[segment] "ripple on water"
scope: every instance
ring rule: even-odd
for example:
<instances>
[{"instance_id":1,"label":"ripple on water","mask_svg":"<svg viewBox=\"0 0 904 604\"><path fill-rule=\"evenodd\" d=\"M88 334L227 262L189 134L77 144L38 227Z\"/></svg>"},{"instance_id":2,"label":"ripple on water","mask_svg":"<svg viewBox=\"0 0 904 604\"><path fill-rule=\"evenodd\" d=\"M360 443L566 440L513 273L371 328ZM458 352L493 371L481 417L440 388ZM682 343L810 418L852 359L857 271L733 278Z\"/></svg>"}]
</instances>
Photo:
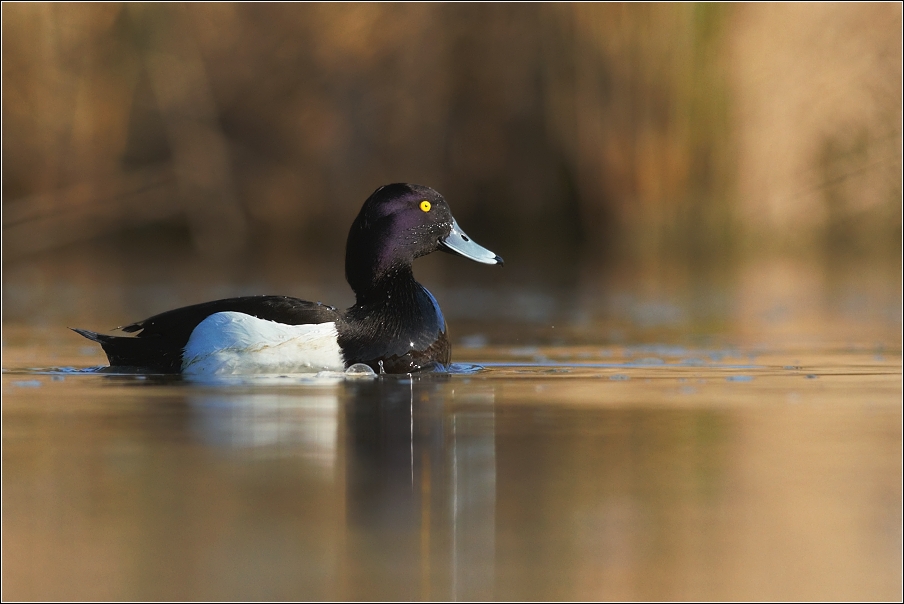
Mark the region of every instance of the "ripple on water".
<instances>
[{"instance_id":1,"label":"ripple on water","mask_svg":"<svg viewBox=\"0 0 904 604\"><path fill-rule=\"evenodd\" d=\"M838 359L831 362L832 370L827 373L819 370L826 357L815 357L804 363L789 355L783 360L780 353L757 350L758 355L767 355L770 360L762 364L731 362L736 358L751 359L749 352L731 348L702 348L690 349L662 346L623 346L604 348L553 346L524 346L484 351L490 360L479 363L460 362L414 374L416 380L453 379L457 376L474 376L478 379L564 378L620 381L667 380L705 382L707 378L732 383L746 383L762 378L783 377L812 380L834 373L835 366L847 360ZM59 366L3 368L2 373L12 378L6 383L13 388L38 388L79 376L100 376L126 380L139 380L147 384L208 384L221 386L242 385L331 385L350 380L401 380L406 376L378 375L367 365L354 365L344 372L328 372L268 375L202 377L147 373L138 368L98 366L87 367ZM874 351L867 351L866 358L871 360L869 371L876 372L877 364L872 359ZM899 365L892 364L886 369L891 373L900 373ZM850 369L854 371L867 366L858 360ZM46 380L37 380L35 376L52 376ZM658 356L640 356L644 353L653 353ZM837 354L857 354L845 351Z\"/></svg>"},{"instance_id":2,"label":"ripple on water","mask_svg":"<svg viewBox=\"0 0 904 604\"><path fill-rule=\"evenodd\" d=\"M13 386L21 388L30 388L41 387L42 383L38 380L20 380L12 382Z\"/></svg>"},{"instance_id":3,"label":"ripple on water","mask_svg":"<svg viewBox=\"0 0 904 604\"><path fill-rule=\"evenodd\" d=\"M726 381L733 382L749 382L753 380L753 377L749 375L732 375L726 377Z\"/></svg>"}]
</instances>

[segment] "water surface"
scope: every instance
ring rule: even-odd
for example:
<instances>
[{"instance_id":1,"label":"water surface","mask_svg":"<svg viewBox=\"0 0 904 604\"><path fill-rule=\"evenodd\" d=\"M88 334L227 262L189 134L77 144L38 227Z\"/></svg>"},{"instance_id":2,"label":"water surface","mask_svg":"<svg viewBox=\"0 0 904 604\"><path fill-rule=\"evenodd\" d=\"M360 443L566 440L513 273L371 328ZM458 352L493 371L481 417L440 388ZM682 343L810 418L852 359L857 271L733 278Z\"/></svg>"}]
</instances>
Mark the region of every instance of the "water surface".
<instances>
[{"instance_id":1,"label":"water surface","mask_svg":"<svg viewBox=\"0 0 904 604\"><path fill-rule=\"evenodd\" d=\"M713 277L676 267L606 272L593 264L543 273L517 259L496 274L432 256L418 263L416 273L438 299L450 324L455 373L368 379L282 377L205 383L164 376L106 374L101 349L65 327L110 328L177 306L231 295L283 293L340 305L352 302L336 265L301 263L286 275L248 265L239 276L165 255L157 262L130 260L114 250L88 248L4 267L2 374L3 598L17 600L327 599L670 600L691 599L898 600L902 592L902 384L900 267L761 261L731 267Z\"/></svg>"},{"instance_id":2,"label":"water surface","mask_svg":"<svg viewBox=\"0 0 904 604\"><path fill-rule=\"evenodd\" d=\"M456 352L457 374L361 379L285 377L262 381L195 383L168 376L106 374L82 370L103 364L99 350L53 329L7 327L4 333L3 418L4 597L14 599L461 599L892 599L901 591L901 350L825 346L808 350L635 345L508 347L472 343Z\"/></svg>"}]
</instances>

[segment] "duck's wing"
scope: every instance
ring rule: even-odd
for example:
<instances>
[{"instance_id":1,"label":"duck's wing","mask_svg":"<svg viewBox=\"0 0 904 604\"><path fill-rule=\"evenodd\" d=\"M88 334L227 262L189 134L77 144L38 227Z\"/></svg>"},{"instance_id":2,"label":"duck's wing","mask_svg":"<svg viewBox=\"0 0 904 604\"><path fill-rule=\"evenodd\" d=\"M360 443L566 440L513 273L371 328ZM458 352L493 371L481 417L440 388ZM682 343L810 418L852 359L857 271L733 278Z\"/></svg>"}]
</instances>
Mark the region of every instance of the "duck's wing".
<instances>
[{"instance_id":1,"label":"duck's wing","mask_svg":"<svg viewBox=\"0 0 904 604\"><path fill-rule=\"evenodd\" d=\"M107 335L80 329L74 329L77 333L100 344L107 355L111 366L139 367L169 373L177 373L181 370L183 350L197 325L212 314L228 311L240 312L262 319L291 325L316 324L336 321L340 315L335 308L318 302L311 302L284 296L248 296L220 300L174 309L135 323L116 328L123 335Z\"/></svg>"}]
</instances>

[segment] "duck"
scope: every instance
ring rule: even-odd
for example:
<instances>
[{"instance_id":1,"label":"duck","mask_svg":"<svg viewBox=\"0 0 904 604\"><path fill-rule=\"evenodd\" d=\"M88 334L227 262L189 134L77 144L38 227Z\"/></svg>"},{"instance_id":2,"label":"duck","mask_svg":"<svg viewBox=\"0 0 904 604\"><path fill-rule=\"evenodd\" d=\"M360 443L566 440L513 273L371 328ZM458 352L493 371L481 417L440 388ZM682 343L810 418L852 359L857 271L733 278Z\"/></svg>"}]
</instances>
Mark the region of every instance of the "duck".
<instances>
[{"instance_id":1,"label":"duck","mask_svg":"<svg viewBox=\"0 0 904 604\"><path fill-rule=\"evenodd\" d=\"M482 264L503 266L503 258L473 241L459 226L443 196L428 186L395 182L378 188L367 198L350 229L346 244L345 277L355 295L355 304L344 311L325 304L276 294L228 298L178 308L102 333L73 327L73 331L101 345L111 367L126 367L154 373L171 373L198 376L303 373L346 370L362 363L378 374L401 374L445 369L451 362L451 346L444 317L435 297L413 277L413 260L437 251L453 253Z\"/></svg>"}]
</instances>

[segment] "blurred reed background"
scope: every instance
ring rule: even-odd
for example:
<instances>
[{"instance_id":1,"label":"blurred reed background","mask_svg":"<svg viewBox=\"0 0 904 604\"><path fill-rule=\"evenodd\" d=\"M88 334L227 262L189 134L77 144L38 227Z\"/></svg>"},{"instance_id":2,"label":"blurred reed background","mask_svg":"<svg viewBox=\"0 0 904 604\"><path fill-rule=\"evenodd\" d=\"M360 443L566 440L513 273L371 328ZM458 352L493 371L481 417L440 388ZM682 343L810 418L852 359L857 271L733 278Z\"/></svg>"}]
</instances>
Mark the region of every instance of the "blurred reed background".
<instances>
[{"instance_id":1,"label":"blurred reed background","mask_svg":"<svg viewBox=\"0 0 904 604\"><path fill-rule=\"evenodd\" d=\"M242 261L290 270L313 252L342 257L347 229L364 199L379 185L399 181L425 183L445 194L464 229L519 266L679 262L694 266L773 251L835 260L851 256L900 267L901 241L902 10L900 4L274 4L3 4L3 263L7 271L91 242L103 242L104 255L130 255L136 245L162 249L179 245L211 266Z\"/></svg>"}]
</instances>

